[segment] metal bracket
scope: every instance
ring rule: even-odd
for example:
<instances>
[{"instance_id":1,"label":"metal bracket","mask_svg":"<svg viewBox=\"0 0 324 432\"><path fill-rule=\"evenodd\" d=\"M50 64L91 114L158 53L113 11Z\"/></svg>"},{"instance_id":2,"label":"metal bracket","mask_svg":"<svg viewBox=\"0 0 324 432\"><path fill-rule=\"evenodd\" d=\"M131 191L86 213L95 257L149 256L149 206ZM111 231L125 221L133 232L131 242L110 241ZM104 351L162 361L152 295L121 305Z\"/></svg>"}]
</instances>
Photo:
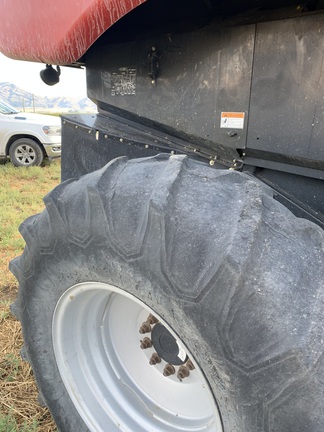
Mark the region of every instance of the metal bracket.
<instances>
[{"instance_id":1,"label":"metal bracket","mask_svg":"<svg viewBox=\"0 0 324 432\"><path fill-rule=\"evenodd\" d=\"M149 72L148 74L151 79L151 83L155 86L158 75L159 69L159 57L156 51L156 49L153 45L151 53L149 53L148 58L149 68Z\"/></svg>"}]
</instances>

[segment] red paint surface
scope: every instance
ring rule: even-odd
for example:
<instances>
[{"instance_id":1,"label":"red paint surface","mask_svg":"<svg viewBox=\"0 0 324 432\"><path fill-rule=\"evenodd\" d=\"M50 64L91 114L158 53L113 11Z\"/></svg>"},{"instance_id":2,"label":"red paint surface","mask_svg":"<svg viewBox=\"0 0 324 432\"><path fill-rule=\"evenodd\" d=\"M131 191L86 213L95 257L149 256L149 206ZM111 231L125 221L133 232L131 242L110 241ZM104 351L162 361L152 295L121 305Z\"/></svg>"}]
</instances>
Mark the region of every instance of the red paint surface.
<instances>
[{"instance_id":1,"label":"red paint surface","mask_svg":"<svg viewBox=\"0 0 324 432\"><path fill-rule=\"evenodd\" d=\"M79 59L101 34L123 16L146 0L0 0L0 14L1 18L0 35L0 51L11 58L53 64L69 64Z\"/></svg>"}]
</instances>

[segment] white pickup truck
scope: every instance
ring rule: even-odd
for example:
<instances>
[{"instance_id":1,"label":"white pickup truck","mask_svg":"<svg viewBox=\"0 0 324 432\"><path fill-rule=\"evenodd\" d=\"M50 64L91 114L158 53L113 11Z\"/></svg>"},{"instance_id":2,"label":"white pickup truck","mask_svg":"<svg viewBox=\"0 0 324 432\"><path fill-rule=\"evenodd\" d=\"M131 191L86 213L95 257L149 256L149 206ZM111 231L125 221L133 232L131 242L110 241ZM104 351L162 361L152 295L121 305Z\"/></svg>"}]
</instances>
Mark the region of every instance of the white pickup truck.
<instances>
[{"instance_id":1,"label":"white pickup truck","mask_svg":"<svg viewBox=\"0 0 324 432\"><path fill-rule=\"evenodd\" d=\"M8 104L0 100L0 160L5 161L9 156L14 166L38 166L42 164L43 160L47 157L50 159L61 156L61 123L59 117L32 113L19 112Z\"/></svg>"}]
</instances>

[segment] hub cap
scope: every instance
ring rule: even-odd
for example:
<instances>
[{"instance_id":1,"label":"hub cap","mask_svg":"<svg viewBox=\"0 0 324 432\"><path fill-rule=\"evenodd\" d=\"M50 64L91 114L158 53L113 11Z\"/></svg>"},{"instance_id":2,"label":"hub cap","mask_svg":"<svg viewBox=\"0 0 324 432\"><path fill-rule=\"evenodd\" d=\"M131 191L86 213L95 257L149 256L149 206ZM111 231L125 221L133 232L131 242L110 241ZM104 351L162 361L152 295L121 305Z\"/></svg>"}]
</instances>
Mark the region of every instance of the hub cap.
<instances>
[{"instance_id":1,"label":"hub cap","mask_svg":"<svg viewBox=\"0 0 324 432\"><path fill-rule=\"evenodd\" d=\"M221 432L222 428L216 404L204 376L186 348L163 320L139 300L117 288L106 284L96 283L84 283L73 286L65 292L59 300L54 314L52 331L55 356L60 373L68 393L83 420L91 431L163 432L168 431L196 432L200 431ZM151 328L145 327L143 332L143 324L148 324Z\"/></svg>"},{"instance_id":2,"label":"hub cap","mask_svg":"<svg viewBox=\"0 0 324 432\"><path fill-rule=\"evenodd\" d=\"M152 335L151 333L153 346L159 356L165 361L173 365L182 365L189 359L185 351L180 345L177 341L167 329L160 323L158 323L153 326Z\"/></svg>"},{"instance_id":3,"label":"hub cap","mask_svg":"<svg viewBox=\"0 0 324 432\"><path fill-rule=\"evenodd\" d=\"M26 165L30 165L34 162L36 157L36 153L34 149L31 146L27 145L22 145L18 147L17 147L15 151L15 157L21 164Z\"/></svg>"}]
</instances>

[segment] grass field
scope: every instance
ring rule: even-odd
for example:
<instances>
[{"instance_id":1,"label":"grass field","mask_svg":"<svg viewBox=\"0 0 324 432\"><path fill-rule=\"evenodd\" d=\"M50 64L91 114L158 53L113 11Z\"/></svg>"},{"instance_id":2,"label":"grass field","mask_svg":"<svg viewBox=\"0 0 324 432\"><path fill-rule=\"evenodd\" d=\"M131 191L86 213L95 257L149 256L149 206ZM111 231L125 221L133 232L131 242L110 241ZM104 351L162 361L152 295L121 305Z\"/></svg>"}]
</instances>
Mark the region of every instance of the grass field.
<instances>
[{"instance_id":1,"label":"grass field","mask_svg":"<svg viewBox=\"0 0 324 432\"><path fill-rule=\"evenodd\" d=\"M47 409L39 406L37 399L37 390L29 364L21 360L19 354L22 343L21 329L20 324L10 313L10 304L15 298L17 294L17 282L8 269L8 264L11 259L22 253L24 242L19 233L18 228L21 222L29 216L40 212L44 207L42 198L60 182L60 162L56 161L43 167L19 168L14 167L9 163L0 166L0 201L1 205L0 216L0 432L52 432L57 430Z\"/></svg>"}]
</instances>

